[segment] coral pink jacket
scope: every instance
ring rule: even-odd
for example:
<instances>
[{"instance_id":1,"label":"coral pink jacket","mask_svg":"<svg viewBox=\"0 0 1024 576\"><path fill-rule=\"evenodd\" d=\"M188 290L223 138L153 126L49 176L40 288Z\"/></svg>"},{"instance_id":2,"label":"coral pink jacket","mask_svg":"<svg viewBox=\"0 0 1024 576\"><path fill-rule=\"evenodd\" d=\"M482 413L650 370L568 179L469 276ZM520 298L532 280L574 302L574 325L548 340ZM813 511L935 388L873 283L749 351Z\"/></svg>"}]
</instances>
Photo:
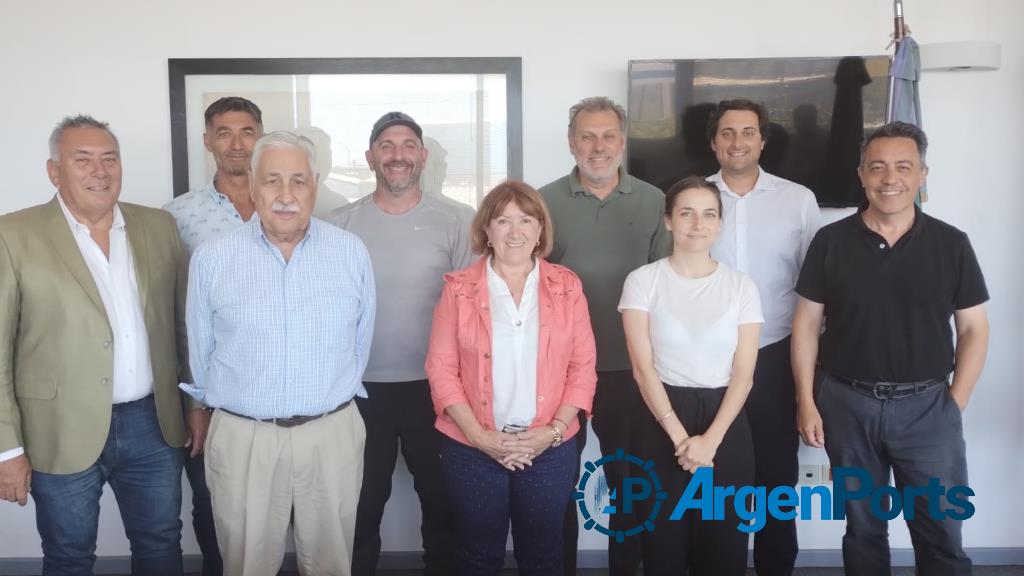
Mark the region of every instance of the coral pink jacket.
<instances>
[{"instance_id":1,"label":"coral pink jacket","mask_svg":"<svg viewBox=\"0 0 1024 576\"><path fill-rule=\"evenodd\" d=\"M463 270L446 274L442 296L435 309L425 368L429 379L433 403L437 415L436 428L453 439L466 444L470 443L458 426L444 411L448 406L467 403L483 428L494 431L491 349L491 320L485 257L476 262ZM572 405L590 414L596 383L596 350L587 303L580 279L569 269L540 259L538 290L539 335L538 342L536 416L530 427L547 426L561 404ZM579 430L578 421L574 418L564 436L568 439Z\"/></svg>"}]
</instances>

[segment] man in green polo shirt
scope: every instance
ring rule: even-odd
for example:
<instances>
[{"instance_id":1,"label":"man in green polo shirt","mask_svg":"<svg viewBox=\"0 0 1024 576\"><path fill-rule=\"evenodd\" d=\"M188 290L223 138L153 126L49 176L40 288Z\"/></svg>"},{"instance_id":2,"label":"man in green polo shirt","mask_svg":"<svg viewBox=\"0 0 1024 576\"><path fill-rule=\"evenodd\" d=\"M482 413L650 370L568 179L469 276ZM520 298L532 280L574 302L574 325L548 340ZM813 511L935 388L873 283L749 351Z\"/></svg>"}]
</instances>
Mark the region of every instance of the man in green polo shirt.
<instances>
[{"instance_id":1,"label":"man in green polo shirt","mask_svg":"<svg viewBox=\"0 0 1024 576\"><path fill-rule=\"evenodd\" d=\"M593 407L593 427L604 455L620 449L630 453L630 417L646 410L632 375L622 324L617 308L625 278L632 270L668 255L671 243L663 222L664 196L661 190L626 173L621 165L625 143L626 114L623 107L604 97L591 97L578 102L569 111L568 144L577 164L570 173L540 189L554 221L555 243L549 260L567 266L581 277L587 298L597 345L598 384ZM638 538L627 538L621 543L609 540L609 567L611 575L632 575L638 572L640 564L640 546ZM567 512L565 538L565 575L575 575L577 531L576 507L572 505ZM604 468L610 491L618 488L628 471L607 463ZM620 512L610 517L611 528L627 529L639 523ZM586 440L584 420L582 433L577 435L577 450L582 453Z\"/></svg>"}]
</instances>

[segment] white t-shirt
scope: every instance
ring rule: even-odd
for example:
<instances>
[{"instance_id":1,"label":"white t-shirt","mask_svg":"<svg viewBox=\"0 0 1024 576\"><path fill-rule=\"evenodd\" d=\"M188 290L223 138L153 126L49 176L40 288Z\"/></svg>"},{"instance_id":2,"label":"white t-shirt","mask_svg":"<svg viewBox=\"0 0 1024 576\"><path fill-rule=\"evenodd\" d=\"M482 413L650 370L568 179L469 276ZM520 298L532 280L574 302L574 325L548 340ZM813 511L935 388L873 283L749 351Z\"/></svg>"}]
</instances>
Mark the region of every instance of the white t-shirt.
<instances>
[{"instance_id":1,"label":"white t-shirt","mask_svg":"<svg viewBox=\"0 0 1024 576\"><path fill-rule=\"evenodd\" d=\"M627 277L618 309L642 310L649 314L654 367L663 382L673 386L716 388L728 385L731 376L733 359L738 340L738 325L764 322L758 290L754 282L746 275L720 263L713 273L703 278L689 278L678 275L665 258L636 269Z\"/></svg>"}]
</instances>

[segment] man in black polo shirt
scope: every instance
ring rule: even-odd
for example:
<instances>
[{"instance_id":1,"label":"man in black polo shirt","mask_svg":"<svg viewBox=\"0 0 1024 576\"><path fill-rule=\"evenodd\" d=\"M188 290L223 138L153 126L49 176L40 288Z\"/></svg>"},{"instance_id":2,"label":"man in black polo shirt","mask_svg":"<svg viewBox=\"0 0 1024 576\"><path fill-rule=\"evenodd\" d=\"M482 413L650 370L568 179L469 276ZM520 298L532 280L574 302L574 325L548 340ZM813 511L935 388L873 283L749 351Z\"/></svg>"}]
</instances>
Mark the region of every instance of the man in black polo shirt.
<instances>
[{"instance_id":1,"label":"man in black polo shirt","mask_svg":"<svg viewBox=\"0 0 1024 576\"><path fill-rule=\"evenodd\" d=\"M987 349L988 325L984 304L989 299L982 272L965 233L920 211L913 202L927 175L925 134L913 125L895 121L877 130L865 140L859 173L868 201L857 213L821 229L810 245L796 289L800 297L794 317L792 359L797 390L799 432L807 444L825 448L833 466L866 469L876 486L888 484L891 469L898 489L926 486L932 477L945 487L967 484L967 469L961 416L982 369ZM971 562L962 549L960 520L930 518L927 497L914 498L914 519L908 521L919 575L971 574ZM847 575L883 576L890 573L887 522L871 514L868 498L846 504L847 527L843 542L844 563ZM815 396L812 389L822 318L827 322L819 356L825 375ZM949 318L953 317L957 336L955 349ZM939 509L949 508L944 497Z\"/></svg>"}]
</instances>

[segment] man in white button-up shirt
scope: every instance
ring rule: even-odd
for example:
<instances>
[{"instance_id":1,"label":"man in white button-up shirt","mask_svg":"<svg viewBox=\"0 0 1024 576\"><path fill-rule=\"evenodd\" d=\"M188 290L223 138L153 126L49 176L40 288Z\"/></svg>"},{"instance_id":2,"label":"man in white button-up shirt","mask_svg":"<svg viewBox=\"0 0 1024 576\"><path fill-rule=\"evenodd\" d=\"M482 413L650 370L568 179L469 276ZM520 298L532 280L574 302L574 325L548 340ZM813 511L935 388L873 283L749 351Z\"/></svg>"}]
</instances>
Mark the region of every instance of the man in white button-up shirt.
<instances>
[{"instance_id":1,"label":"man in white button-up shirt","mask_svg":"<svg viewBox=\"0 0 1024 576\"><path fill-rule=\"evenodd\" d=\"M182 574L180 535L181 472L187 436L177 382L190 381L183 326L187 260L172 218L163 211L118 202L121 185L121 161L118 143L106 124L85 115L63 120L51 134L47 173L59 192L51 202L0 217L0 498L25 505L30 488L44 555L43 574L52 575L91 573L94 562L100 498L105 484L112 486L131 546L133 574Z\"/></svg>"},{"instance_id":2,"label":"man in white button-up shirt","mask_svg":"<svg viewBox=\"0 0 1024 576\"><path fill-rule=\"evenodd\" d=\"M764 107L750 100L721 101L709 118L708 136L721 170L710 178L722 191L723 212L722 227L711 252L715 259L751 276L759 288L765 322L762 329L753 386L745 406L753 435L755 456L755 486L794 486L798 478L798 439L795 427L795 390L790 360L790 339L792 318L796 300L794 289L806 251L819 226L820 213L813 193L803 186L767 173L758 164L767 134L768 118ZM754 561L758 576L791 574L798 550L795 520L783 521L770 518L766 526L755 535Z\"/></svg>"}]
</instances>

